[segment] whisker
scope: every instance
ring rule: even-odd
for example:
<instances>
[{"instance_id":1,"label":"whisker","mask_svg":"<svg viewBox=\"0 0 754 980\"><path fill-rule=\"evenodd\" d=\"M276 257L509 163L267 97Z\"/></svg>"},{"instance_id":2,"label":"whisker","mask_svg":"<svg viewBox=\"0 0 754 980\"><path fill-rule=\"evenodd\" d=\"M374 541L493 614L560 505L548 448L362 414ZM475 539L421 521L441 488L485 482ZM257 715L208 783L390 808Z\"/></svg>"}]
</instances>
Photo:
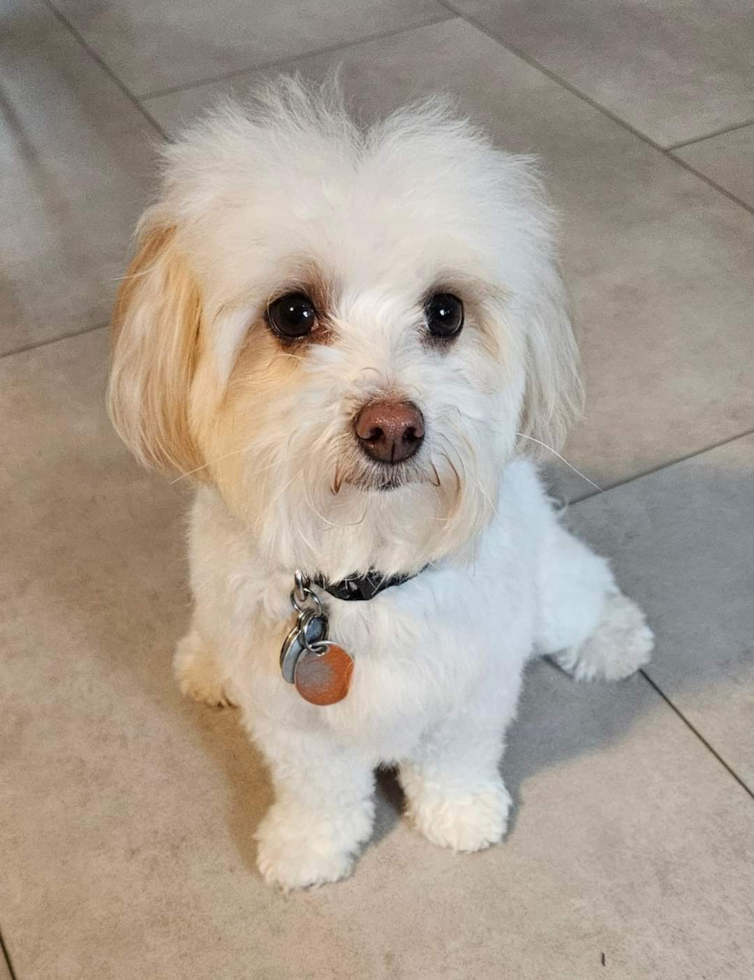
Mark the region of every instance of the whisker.
<instances>
[{"instance_id":1,"label":"whisker","mask_svg":"<svg viewBox=\"0 0 754 980\"><path fill-rule=\"evenodd\" d=\"M247 446L216 458L172 480L170 486L203 469L235 455L252 452L253 446ZM255 468L252 475L256 478L279 464L277 460L274 460L266 466L261 468ZM300 458L306 454L302 452L295 454L289 454L287 457L288 461Z\"/></svg>"},{"instance_id":2,"label":"whisker","mask_svg":"<svg viewBox=\"0 0 754 980\"><path fill-rule=\"evenodd\" d=\"M214 459L194 469L193 469L170 481L171 486L204 469L230 457L244 453L248 451L248 447L243 447L243 448L236 450Z\"/></svg>"},{"instance_id":3,"label":"whisker","mask_svg":"<svg viewBox=\"0 0 754 980\"><path fill-rule=\"evenodd\" d=\"M535 443L551 452L574 472L594 488L601 493L606 492L600 487L574 466L559 453L551 447L539 440L535 438L519 432L518 431L517 435Z\"/></svg>"},{"instance_id":4,"label":"whisker","mask_svg":"<svg viewBox=\"0 0 754 980\"><path fill-rule=\"evenodd\" d=\"M440 419L442 419L447 411L453 411L463 420L465 417L463 413L459 407L455 405L448 405L444 407L440 416Z\"/></svg>"},{"instance_id":5,"label":"whisker","mask_svg":"<svg viewBox=\"0 0 754 980\"><path fill-rule=\"evenodd\" d=\"M312 512L326 524L332 527L343 528L357 526L365 521L367 513L366 508L363 515L358 521L341 523L331 521L324 516L315 506L311 498L308 487L305 484L305 497L307 504Z\"/></svg>"},{"instance_id":6,"label":"whisker","mask_svg":"<svg viewBox=\"0 0 754 980\"><path fill-rule=\"evenodd\" d=\"M323 557L322 553L317 549L313 545L304 534L302 529L298 528L298 534L313 554L321 559ZM305 499L311 508L311 503L308 498L308 493L305 493ZM296 475L303 478L303 474L301 473Z\"/></svg>"},{"instance_id":7,"label":"whisker","mask_svg":"<svg viewBox=\"0 0 754 980\"><path fill-rule=\"evenodd\" d=\"M495 503L489 495L484 489L479 480L474 480L475 484L477 488L484 498L485 498L492 509L494 514L497 515L497 507Z\"/></svg>"},{"instance_id":8,"label":"whisker","mask_svg":"<svg viewBox=\"0 0 754 980\"><path fill-rule=\"evenodd\" d=\"M257 526L261 526L264 522L272 509L282 495L301 474L300 472L296 472L293 476L279 491L267 506L257 522Z\"/></svg>"}]
</instances>

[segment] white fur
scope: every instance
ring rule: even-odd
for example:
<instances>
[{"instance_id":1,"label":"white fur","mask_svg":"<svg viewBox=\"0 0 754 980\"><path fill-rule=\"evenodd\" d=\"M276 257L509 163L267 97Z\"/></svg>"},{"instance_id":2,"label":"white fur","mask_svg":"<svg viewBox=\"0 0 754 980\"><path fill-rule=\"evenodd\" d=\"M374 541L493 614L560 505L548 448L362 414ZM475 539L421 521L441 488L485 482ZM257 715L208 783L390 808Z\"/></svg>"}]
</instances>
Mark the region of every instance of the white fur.
<instances>
[{"instance_id":1,"label":"white fur","mask_svg":"<svg viewBox=\"0 0 754 980\"><path fill-rule=\"evenodd\" d=\"M504 734L515 713L524 665L535 654L551 654L576 677L625 677L647 661L652 638L637 607L619 593L606 563L565 532L554 515L518 435L557 442L577 402L575 350L554 255L552 217L530 161L497 151L480 133L435 102L408 109L364 131L355 128L333 91L309 92L297 81L283 80L247 107L225 106L167 150L164 194L143 220L144 230L171 227L170 247L192 279L185 296L201 295L201 330L191 332L191 378L166 379L162 401L150 364L170 373L164 355L184 328L164 297L170 259L139 271L115 349L110 405L119 430L141 459L177 462L180 446L155 445L151 432L190 434L193 456L203 459L190 530L191 584L196 603L191 630L176 652L176 670L183 693L212 704L234 702L271 768L277 800L258 828L258 863L264 878L287 889L320 884L345 877L373 825L373 769L382 762L398 763L412 821L432 842L471 852L502 839L510 801L499 772ZM292 621L289 599L294 568L337 578L375 568L386 573L420 571L416 578L365 603L345 603L321 594L331 618L330 636L354 655L355 668L349 696L330 707L313 707L282 679L278 663L280 645ZM415 401L425 416L427 438L403 486L386 492L362 488L374 471L359 452L352 430L354 414L369 400L395 394ZM289 351L272 340L262 314L270 299L300 282L313 266L329 286L329 342ZM436 284L452 286L466 302L465 330L446 350L426 342L422 298ZM244 350L252 352L248 376L238 374Z\"/></svg>"}]
</instances>

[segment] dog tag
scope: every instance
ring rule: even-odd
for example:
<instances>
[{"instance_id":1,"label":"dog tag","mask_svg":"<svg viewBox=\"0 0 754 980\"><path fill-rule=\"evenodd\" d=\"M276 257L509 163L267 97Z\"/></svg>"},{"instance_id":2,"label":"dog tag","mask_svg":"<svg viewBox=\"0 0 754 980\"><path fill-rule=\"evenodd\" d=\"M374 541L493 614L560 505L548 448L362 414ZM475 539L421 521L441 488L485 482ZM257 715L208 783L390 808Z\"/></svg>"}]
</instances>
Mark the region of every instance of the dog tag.
<instances>
[{"instance_id":1,"label":"dog tag","mask_svg":"<svg viewBox=\"0 0 754 980\"><path fill-rule=\"evenodd\" d=\"M301 697L310 703L321 706L334 704L342 700L348 693L354 664L352 658L342 647L330 642L323 642L323 652L305 651L298 659L294 668L295 685Z\"/></svg>"},{"instance_id":2,"label":"dog tag","mask_svg":"<svg viewBox=\"0 0 754 980\"><path fill-rule=\"evenodd\" d=\"M304 634L308 644L312 645L325 641L328 633L328 622L325 615L316 615L313 610L307 610L300 615L296 623L288 633L282 647L280 657L280 667L284 680L290 684L294 684L295 669L298 661L305 649L303 638Z\"/></svg>"}]
</instances>

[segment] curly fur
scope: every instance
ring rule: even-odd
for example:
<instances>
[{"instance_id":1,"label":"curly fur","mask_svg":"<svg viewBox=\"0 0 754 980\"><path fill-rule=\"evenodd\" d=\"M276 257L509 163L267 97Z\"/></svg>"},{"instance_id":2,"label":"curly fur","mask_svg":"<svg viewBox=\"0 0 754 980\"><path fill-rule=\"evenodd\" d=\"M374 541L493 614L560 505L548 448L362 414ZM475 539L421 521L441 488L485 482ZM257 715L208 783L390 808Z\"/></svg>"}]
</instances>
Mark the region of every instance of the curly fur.
<instances>
[{"instance_id":1,"label":"curly fur","mask_svg":"<svg viewBox=\"0 0 754 980\"><path fill-rule=\"evenodd\" d=\"M579 404L576 350L555 255L553 215L531 159L506 154L437 99L410 107L366 128L353 123L334 85L312 90L293 78L269 84L245 105L224 104L165 150L162 194L141 220L138 250L117 306L109 404L116 428L140 461L192 477L198 483L190 534L191 580L196 605L190 634L178 647L176 669L183 692L212 704L238 703L246 726L270 762L278 798L257 832L261 874L288 889L343 878L371 829L374 766L399 762L411 817L431 841L466 852L490 845L504 835L509 798L498 771L503 735L515 712L523 666L534 653L553 653L575 676L625 677L647 659L652 640L639 610L618 593L607 565L561 529L526 454L533 440L556 446ZM391 575L425 568L417 578L364 604L328 600L332 635L356 657L353 685L346 700L325 708L311 706L281 679L277 655L291 620L289 596L294 568L335 578L376 569ZM398 468L393 490L377 489L378 464L366 458L353 434L353 419L365 403L387 397L405 398L421 408L427 435L418 455ZM295 289L312 295L322 316L317 335L302 343L282 344L265 321L269 301ZM461 296L467 316L463 331L452 345L431 345L424 325L424 298L434 288Z\"/></svg>"}]
</instances>

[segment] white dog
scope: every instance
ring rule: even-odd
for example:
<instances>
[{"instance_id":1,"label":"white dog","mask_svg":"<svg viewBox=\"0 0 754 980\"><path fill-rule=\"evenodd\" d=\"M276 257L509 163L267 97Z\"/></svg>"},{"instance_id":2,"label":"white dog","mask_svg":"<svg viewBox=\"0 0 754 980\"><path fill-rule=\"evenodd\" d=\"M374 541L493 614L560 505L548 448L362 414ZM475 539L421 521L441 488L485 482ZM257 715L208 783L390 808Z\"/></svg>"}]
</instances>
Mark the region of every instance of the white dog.
<instances>
[{"instance_id":1,"label":"white dog","mask_svg":"<svg viewBox=\"0 0 754 980\"><path fill-rule=\"evenodd\" d=\"M558 444L579 400L576 353L553 246L553 218L530 160L504 153L435 100L406 109L364 130L353 124L332 87L314 90L286 79L270 85L248 105L222 107L166 149L162 196L140 221L139 249L118 299L109 403L116 429L140 461L194 477L198 485L190 529L191 581L195 602L191 631L179 644L174 665L183 692L208 704L236 703L272 771L277 800L258 828L258 865L265 879L289 889L334 881L347 875L373 824L374 767L398 763L411 819L432 842L460 851L476 851L504 837L510 800L499 771L504 734L514 716L524 665L546 653L577 678L625 678L648 660L653 638L638 607L619 592L606 563L560 527L528 455L529 446Z\"/></svg>"}]
</instances>

